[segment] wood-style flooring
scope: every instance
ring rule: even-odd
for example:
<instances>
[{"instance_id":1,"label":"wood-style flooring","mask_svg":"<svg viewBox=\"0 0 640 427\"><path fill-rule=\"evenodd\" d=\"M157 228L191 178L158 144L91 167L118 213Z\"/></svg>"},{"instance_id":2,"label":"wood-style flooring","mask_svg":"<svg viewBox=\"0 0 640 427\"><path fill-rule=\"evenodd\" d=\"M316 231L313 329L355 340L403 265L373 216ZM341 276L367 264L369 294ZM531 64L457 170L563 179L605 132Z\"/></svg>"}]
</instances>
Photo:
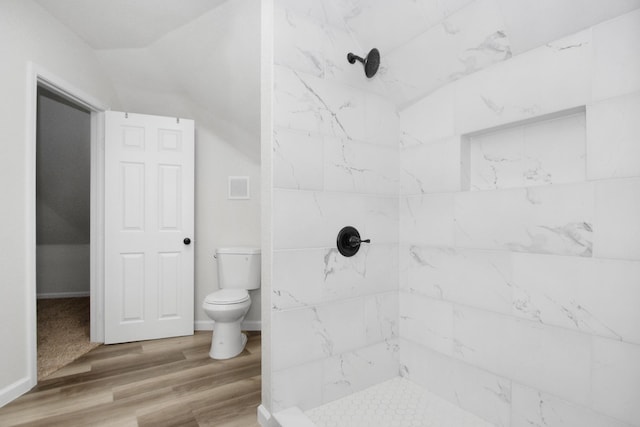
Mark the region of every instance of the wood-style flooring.
<instances>
[{"instance_id":1,"label":"wood-style flooring","mask_svg":"<svg viewBox=\"0 0 640 427\"><path fill-rule=\"evenodd\" d=\"M43 380L30 392L0 409L0 426L65 426L164 427L177 426L258 427L256 412L261 400L261 337L259 333L250 333L246 349L238 357L226 360L211 360L208 355L212 332L202 331L192 336L114 345L100 346Z\"/></svg>"}]
</instances>

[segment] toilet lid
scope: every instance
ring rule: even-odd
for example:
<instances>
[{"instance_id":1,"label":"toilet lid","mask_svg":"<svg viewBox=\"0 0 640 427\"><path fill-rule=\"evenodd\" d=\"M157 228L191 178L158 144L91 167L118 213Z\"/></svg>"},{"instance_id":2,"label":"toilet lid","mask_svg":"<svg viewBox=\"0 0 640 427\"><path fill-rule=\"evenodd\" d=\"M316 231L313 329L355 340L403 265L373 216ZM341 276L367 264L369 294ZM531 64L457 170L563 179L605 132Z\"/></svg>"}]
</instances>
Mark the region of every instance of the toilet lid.
<instances>
[{"instance_id":1,"label":"toilet lid","mask_svg":"<svg viewBox=\"0 0 640 427\"><path fill-rule=\"evenodd\" d=\"M206 296L205 303L212 304L232 304L244 302L249 300L249 295L247 290L243 289L223 289L212 293Z\"/></svg>"}]
</instances>

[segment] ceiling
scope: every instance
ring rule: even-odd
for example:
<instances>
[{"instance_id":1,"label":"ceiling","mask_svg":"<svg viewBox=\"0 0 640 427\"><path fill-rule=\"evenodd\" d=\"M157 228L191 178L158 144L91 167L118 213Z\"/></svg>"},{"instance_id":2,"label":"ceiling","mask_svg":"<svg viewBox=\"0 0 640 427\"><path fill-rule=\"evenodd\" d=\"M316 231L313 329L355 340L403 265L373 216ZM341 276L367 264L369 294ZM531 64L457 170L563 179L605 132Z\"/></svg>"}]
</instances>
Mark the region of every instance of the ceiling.
<instances>
[{"instance_id":1,"label":"ceiling","mask_svg":"<svg viewBox=\"0 0 640 427\"><path fill-rule=\"evenodd\" d=\"M189 22L206 12L217 7L226 0L65 0L34 0L60 21L71 29L94 49L108 49L145 47L171 31Z\"/></svg>"},{"instance_id":2,"label":"ceiling","mask_svg":"<svg viewBox=\"0 0 640 427\"><path fill-rule=\"evenodd\" d=\"M111 107L131 112L191 118L254 160L259 162L260 102L260 2L253 0L34 0L91 46L111 81L118 96L119 104Z\"/></svg>"},{"instance_id":3,"label":"ceiling","mask_svg":"<svg viewBox=\"0 0 640 427\"><path fill-rule=\"evenodd\" d=\"M111 77L124 108L133 111L205 119L211 128L255 158L259 158L260 100L260 2L256 0L34 0L93 47ZM456 79L639 7L639 0L312 0L278 0L287 7L329 26L346 26L365 53L372 47L379 47L382 57L380 79L389 97L401 109Z\"/></svg>"}]
</instances>

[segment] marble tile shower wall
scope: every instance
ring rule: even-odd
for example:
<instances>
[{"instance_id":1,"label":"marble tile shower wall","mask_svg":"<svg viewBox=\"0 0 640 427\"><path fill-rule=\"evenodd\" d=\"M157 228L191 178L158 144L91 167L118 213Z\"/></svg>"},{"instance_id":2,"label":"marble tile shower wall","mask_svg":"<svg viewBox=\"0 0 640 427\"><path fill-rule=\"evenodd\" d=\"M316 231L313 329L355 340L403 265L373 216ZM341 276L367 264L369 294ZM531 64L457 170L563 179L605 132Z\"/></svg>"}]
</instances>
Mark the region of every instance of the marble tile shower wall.
<instances>
[{"instance_id":1,"label":"marble tile shower wall","mask_svg":"<svg viewBox=\"0 0 640 427\"><path fill-rule=\"evenodd\" d=\"M382 96L384 88L365 78L361 64L350 65L345 58L348 52L364 54L346 30L340 14L334 14L327 2L282 0L275 3L274 78L273 192L272 339L272 413L293 405L309 409L398 375L398 264L399 120L395 106ZM338 231L345 225L353 225L372 242L351 259L341 256L334 245Z\"/></svg>"},{"instance_id":2,"label":"marble tile shower wall","mask_svg":"<svg viewBox=\"0 0 640 427\"><path fill-rule=\"evenodd\" d=\"M400 361L402 374L498 426L599 427L640 426L640 143L640 9L571 36L527 52L463 78L440 89L400 113L401 140L400 161ZM523 143L517 132L533 127L538 141L547 146L537 158L535 141L526 157L541 167L545 180L531 183L521 175L526 169L496 164L494 178L469 189L470 171L486 169L487 157L508 161L516 144ZM514 125L490 142L491 157L464 143L477 132ZM564 112L564 123L542 121L550 115Z\"/></svg>"}]
</instances>

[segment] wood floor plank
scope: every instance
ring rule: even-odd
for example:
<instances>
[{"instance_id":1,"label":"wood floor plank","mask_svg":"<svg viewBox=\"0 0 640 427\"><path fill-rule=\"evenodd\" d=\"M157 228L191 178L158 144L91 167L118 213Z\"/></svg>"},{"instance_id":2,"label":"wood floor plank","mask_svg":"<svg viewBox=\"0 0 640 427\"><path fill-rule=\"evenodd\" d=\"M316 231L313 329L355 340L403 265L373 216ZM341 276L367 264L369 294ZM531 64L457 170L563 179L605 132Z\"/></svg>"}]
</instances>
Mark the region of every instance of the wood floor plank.
<instances>
[{"instance_id":1,"label":"wood floor plank","mask_svg":"<svg viewBox=\"0 0 640 427\"><path fill-rule=\"evenodd\" d=\"M145 370L152 370L174 362L179 362L185 360L184 356L179 352L174 353L162 354L139 355L135 355L125 360L118 358L110 364L105 360L92 364L92 368L90 372L60 378L46 379L38 384L35 389L38 391L61 387L65 387L82 384L87 387L93 382L99 380L105 380L110 381L129 374L134 375L137 373L143 375Z\"/></svg>"},{"instance_id":2,"label":"wood floor plank","mask_svg":"<svg viewBox=\"0 0 640 427\"><path fill-rule=\"evenodd\" d=\"M139 342L131 342L133 343L128 343L113 345L103 345L85 354L75 361L92 362L98 360L109 358L113 359L119 355L127 355L137 353L142 353L142 344Z\"/></svg>"},{"instance_id":3,"label":"wood floor plank","mask_svg":"<svg viewBox=\"0 0 640 427\"><path fill-rule=\"evenodd\" d=\"M98 420L109 420L110 424L113 420L122 419L126 420L133 419L137 419L137 412L141 406L155 404L159 406L165 405L174 400L174 396L170 388L165 388L156 390L126 399L95 405L91 407L76 410L66 413L40 420L38 423L29 424L30 427L54 425L59 426L89 426Z\"/></svg>"},{"instance_id":4,"label":"wood floor plank","mask_svg":"<svg viewBox=\"0 0 640 427\"><path fill-rule=\"evenodd\" d=\"M146 341L141 343L143 350L145 353L187 350L195 347L206 346L210 346L211 342L211 333L206 333L198 332L193 335L173 338L162 340L156 340Z\"/></svg>"},{"instance_id":5,"label":"wood floor plank","mask_svg":"<svg viewBox=\"0 0 640 427\"><path fill-rule=\"evenodd\" d=\"M258 362L235 368L229 368L228 370L213 372L212 374L190 381L186 381L180 384L174 385L174 390L178 395L189 392L210 389L212 384L217 384L218 386L236 382L239 380L249 378L260 375L261 371L261 366Z\"/></svg>"},{"instance_id":6,"label":"wood floor plank","mask_svg":"<svg viewBox=\"0 0 640 427\"><path fill-rule=\"evenodd\" d=\"M257 427L256 407L260 404L261 377L260 335L251 332L246 350L238 357L226 360L211 360L208 355L211 332L205 331L194 336L119 345L101 346L64 368L59 373L43 380L31 392L0 409L0 426L63 426L68 427L99 426L103 427L156 426L163 427L184 426Z\"/></svg>"},{"instance_id":7,"label":"wood floor plank","mask_svg":"<svg viewBox=\"0 0 640 427\"><path fill-rule=\"evenodd\" d=\"M256 337L251 337L251 338L247 343L245 350L252 354L258 354L258 356L261 352L261 336L259 335Z\"/></svg>"},{"instance_id":8,"label":"wood floor plank","mask_svg":"<svg viewBox=\"0 0 640 427\"><path fill-rule=\"evenodd\" d=\"M99 392L91 394L84 394L71 397L60 398L61 394L59 392L57 397L46 402L32 401L30 405L21 407L19 411L14 411L0 412L0 425L6 426L17 425L45 419L51 419L60 415L94 406L100 404L113 402L111 390L104 390Z\"/></svg>"},{"instance_id":9,"label":"wood floor plank","mask_svg":"<svg viewBox=\"0 0 640 427\"><path fill-rule=\"evenodd\" d=\"M188 407L183 407L179 408L173 407L171 411L159 411L150 413L137 417L139 427L169 427L178 425L188 427L197 427L199 426L198 422L192 412Z\"/></svg>"},{"instance_id":10,"label":"wood floor plank","mask_svg":"<svg viewBox=\"0 0 640 427\"><path fill-rule=\"evenodd\" d=\"M257 408L260 402L260 391L254 391L249 393L235 396L225 401L224 404L213 405L194 410L194 414L199 421L201 425L217 425L234 421L238 418L252 414L255 418L257 415Z\"/></svg>"},{"instance_id":11,"label":"wood floor plank","mask_svg":"<svg viewBox=\"0 0 640 427\"><path fill-rule=\"evenodd\" d=\"M154 379L173 372L187 371L194 366L197 366L203 362L197 361L178 360L174 362L158 364L157 366L146 366L142 369L117 373L110 372L110 375L101 374L94 376L87 374L79 378L74 378L72 384L65 386L60 386L64 392L74 392L83 391L87 392L93 389L101 389L107 387L112 389L150 379Z\"/></svg>"},{"instance_id":12,"label":"wood floor plank","mask_svg":"<svg viewBox=\"0 0 640 427\"><path fill-rule=\"evenodd\" d=\"M153 413L166 412L170 413L174 410L187 406L192 410L196 411L211 406L226 405L226 401L230 400L242 394L247 394L252 393L255 389L260 387L260 380L254 378L250 379L244 379L233 383L194 392L183 394L179 396L175 395L171 402L156 403L142 406L137 412L139 416L143 416Z\"/></svg>"},{"instance_id":13,"label":"wood floor plank","mask_svg":"<svg viewBox=\"0 0 640 427\"><path fill-rule=\"evenodd\" d=\"M168 372L162 375L157 375L153 377L141 379L137 381L129 381L121 385L117 385L113 386L114 399L117 400L140 394L157 388L172 387L178 384L198 379L210 374L215 370L214 366L206 361L202 361L198 363L188 366L183 364L180 369L173 372Z\"/></svg>"},{"instance_id":14,"label":"wood floor plank","mask_svg":"<svg viewBox=\"0 0 640 427\"><path fill-rule=\"evenodd\" d=\"M260 426L256 419L257 410L256 407L247 408L247 413L243 415L237 415L234 419L222 422L218 421L206 420L199 423L200 427L260 427Z\"/></svg>"},{"instance_id":15,"label":"wood floor plank","mask_svg":"<svg viewBox=\"0 0 640 427\"><path fill-rule=\"evenodd\" d=\"M80 373L90 372L91 368L91 363L80 363L68 365L56 371L50 375L46 377L47 380L52 379L59 378Z\"/></svg>"}]
</instances>

